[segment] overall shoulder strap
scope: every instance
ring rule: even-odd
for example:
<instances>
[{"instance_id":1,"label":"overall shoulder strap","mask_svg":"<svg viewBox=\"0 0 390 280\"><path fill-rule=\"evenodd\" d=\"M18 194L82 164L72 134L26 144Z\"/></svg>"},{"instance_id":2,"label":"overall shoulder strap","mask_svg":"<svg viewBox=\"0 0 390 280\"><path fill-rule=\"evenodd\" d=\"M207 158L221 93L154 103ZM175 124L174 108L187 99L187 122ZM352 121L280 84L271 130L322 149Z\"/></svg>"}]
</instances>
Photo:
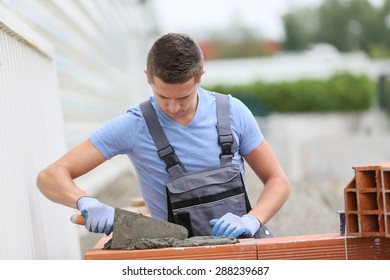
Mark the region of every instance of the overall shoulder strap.
<instances>
[{"instance_id":1,"label":"overall shoulder strap","mask_svg":"<svg viewBox=\"0 0 390 280\"><path fill-rule=\"evenodd\" d=\"M157 115L152 104L149 99L140 104L140 108L141 110L153 140L157 148L159 157L166 162L166 169L171 176L172 177L185 173L185 169L176 154L173 147L170 144L158 120Z\"/></svg>"},{"instance_id":2,"label":"overall shoulder strap","mask_svg":"<svg viewBox=\"0 0 390 280\"><path fill-rule=\"evenodd\" d=\"M235 140L231 130L230 116L230 112L229 97L223 94L215 93L216 101L216 106L218 125L218 143L221 147L221 155L220 153L221 165L231 164L233 156L233 151L237 150L237 143Z\"/></svg>"}]
</instances>

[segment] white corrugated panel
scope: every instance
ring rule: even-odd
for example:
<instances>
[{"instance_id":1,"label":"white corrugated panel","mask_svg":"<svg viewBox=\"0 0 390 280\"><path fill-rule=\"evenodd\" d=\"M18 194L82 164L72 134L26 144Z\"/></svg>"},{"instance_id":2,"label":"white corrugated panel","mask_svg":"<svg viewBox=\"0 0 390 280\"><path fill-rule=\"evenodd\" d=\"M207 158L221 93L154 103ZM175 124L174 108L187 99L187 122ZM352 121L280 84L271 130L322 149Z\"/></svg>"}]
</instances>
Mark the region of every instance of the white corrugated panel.
<instances>
[{"instance_id":1,"label":"white corrugated panel","mask_svg":"<svg viewBox=\"0 0 390 280\"><path fill-rule=\"evenodd\" d=\"M78 233L74 225L68 222L73 210L53 203L46 199L39 191L35 184L36 176L40 169L51 162L65 151L66 147L62 114L57 76L51 56L51 49L49 45L0 5L0 186L0 223L2 227L0 237L0 259L80 259Z\"/></svg>"},{"instance_id":2,"label":"white corrugated panel","mask_svg":"<svg viewBox=\"0 0 390 280\"><path fill-rule=\"evenodd\" d=\"M86 139L97 128L110 119L125 112L127 108L147 98L150 93L143 71L145 66L146 54L152 41L157 37L151 3L145 0L122 0L118 1L106 0L36 0L32 1L18 0L0 0L0 4L6 5L18 18L54 46L54 57L58 70L58 76L64 120L66 147L70 148ZM81 186L92 195L96 194L98 190L110 184L118 175L132 168L126 157L118 157L103 165L89 174L77 180Z\"/></svg>"}]
</instances>

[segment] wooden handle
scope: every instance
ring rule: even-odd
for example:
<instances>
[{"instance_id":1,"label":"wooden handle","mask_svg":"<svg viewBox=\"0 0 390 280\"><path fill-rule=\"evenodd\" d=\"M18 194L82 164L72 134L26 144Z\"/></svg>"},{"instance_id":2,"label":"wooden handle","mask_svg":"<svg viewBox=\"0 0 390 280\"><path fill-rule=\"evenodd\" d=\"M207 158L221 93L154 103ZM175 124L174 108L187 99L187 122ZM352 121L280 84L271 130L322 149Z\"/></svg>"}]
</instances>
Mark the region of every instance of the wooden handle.
<instances>
[{"instance_id":1,"label":"wooden handle","mask_svg":"<svg viewBox=\"0 0 390 280\"><path fill-rule=\"evenodd\" d=\"M84 225L84 216L80 214L76 214L72 215L70 219L72 223L80 225Z\"/></svg>"}]
</instances>

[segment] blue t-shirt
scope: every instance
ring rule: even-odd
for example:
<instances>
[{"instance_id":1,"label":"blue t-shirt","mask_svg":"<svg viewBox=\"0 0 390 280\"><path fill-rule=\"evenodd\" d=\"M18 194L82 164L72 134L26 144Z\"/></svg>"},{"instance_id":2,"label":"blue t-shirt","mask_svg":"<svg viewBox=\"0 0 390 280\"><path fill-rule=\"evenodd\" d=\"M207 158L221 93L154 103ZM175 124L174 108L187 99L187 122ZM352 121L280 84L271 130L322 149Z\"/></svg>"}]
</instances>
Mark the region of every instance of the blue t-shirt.
<instances>
[{"instance_id":1,"label":"blue t-shirt","mask_svg":"<svg viewBox=\"0 0 390 280\"><path fill-rule=\"evenodd\" d=\"M128 109L126 113L111 120L95 132L90 139L107 160L119 154L126 154L134 166L142 195L153 217L162 220L167 220L167 203L165 182L171 178L166 170L165 162L159 158L156 147L150 134L140 109L139 105ZM160 109L153 96L149 97L157 114L160 123L170 143L174 148L176 153L188 172L192 172L219 166L221 149L218 143L217 123L215 94L198 87L198 107L193 119L188 125L184 126L173 120ZM243 158L241 156L250 152L262 142L263 136L254 117L248 108L239 100L229 95L230 105L230 115L232 131L240 149L234 153L233 162L240 165L243 176L245 175Z\"/></svg>"}]
</instances>

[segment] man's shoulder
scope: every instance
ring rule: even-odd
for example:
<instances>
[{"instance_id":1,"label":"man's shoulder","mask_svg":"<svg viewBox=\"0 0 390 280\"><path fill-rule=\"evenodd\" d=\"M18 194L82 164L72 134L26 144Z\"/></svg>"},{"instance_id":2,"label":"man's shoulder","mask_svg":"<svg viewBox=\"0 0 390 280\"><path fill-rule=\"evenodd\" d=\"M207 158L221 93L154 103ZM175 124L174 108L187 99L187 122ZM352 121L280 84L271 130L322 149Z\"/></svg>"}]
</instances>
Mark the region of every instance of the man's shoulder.
<instances>
[{"instance_id":1,"label":"man's shoulder","mask_svg":"<svg viewBox=\"0 0 390 280\"><path fill-rule=\"evenodd\" d=\"M212 100L214 99L215 101L215 92L213 92L201 87L199 87L198 90L198 94L205 98Z\"/></svg>"},{"instance_id":2,"label":"man's shoulder","mask_svg":"<svg viewBox=\"0 0 390 280\"><path fill-rule=\"evenodd\" d=\"M128 107L125 114L123 115L126 116L128 118L143 118L143 116L140 108L140 104L136 104L138 105L135 105Z\"/></svg>"},{"instance_id":3,"label":"man's shoulder","mask_svg":"<svg viewBox=\"0 0 390 280\"><path fill-rule=\"evenodd\" d=\"M228 93L216 92L210 91L204 88L199 87L198 92L204 96L208 98L210 98L210 100L215 100L215 96L218 94L220 94L228 96L230 100L230 102L238 103L242 103L239 99L235 97Z\"/></svg>"}]
</instances>

